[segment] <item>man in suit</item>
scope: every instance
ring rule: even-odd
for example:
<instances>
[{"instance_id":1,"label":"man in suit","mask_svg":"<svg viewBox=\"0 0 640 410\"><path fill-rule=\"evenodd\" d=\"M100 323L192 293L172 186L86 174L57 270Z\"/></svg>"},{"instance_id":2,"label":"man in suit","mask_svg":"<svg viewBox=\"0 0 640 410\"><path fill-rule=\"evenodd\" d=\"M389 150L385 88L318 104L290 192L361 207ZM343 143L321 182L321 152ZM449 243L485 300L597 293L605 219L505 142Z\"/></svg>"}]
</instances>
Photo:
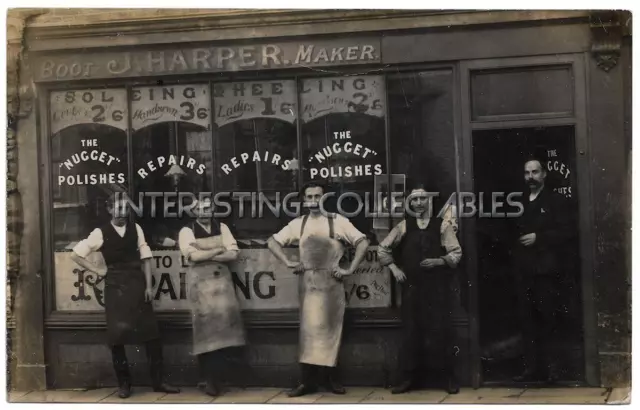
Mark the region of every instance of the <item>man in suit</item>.
<instances>
[{"instance_id":1,"label":"man in suit","mask_svg":"<svg viewBox=\"0 0 640 410\"><path fill-rule=\"evenodd\" d=\"M560 326L558 320L561 308L560 292L563 274L560 262L563 247L570 239L570 215L563 197L545 186L546 172L544 162L538 159L527 160L524 166L524 178L529 191L523 202L524 209L522 214L516 221L516 235L513 239L514 249L513 253L518 292L519 306L524 344L524 372L513 380L518 382L537 381L554 382L558 378L557 370L559 358L557 346L557 337Z\"/></svg>"}]
</instances>

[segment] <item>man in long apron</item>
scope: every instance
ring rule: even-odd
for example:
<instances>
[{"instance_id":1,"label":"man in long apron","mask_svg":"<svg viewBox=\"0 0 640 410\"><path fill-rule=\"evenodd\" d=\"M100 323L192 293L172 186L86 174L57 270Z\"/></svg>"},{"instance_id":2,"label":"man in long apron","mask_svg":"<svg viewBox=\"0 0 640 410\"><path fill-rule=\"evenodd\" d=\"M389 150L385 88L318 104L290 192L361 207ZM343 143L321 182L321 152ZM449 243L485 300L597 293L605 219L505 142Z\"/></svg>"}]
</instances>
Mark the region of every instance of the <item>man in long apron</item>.
<instances>
[{"instance_id":1,"label":"man in long apron","mask_svg":"<svg viewBox=\"0 0 640 410\"><path fill-rule=\"evenodd\" d=\"M443 380L449 393L454 394L458 392L459 388L455 373L455 350L451 317L453 295L452 290L453 270L460 261L462 253L456 234L456 226L450 216L446 218L438 218L439 209L434 209L430 202L428 193L423 185L417 185L408 198L410 205L416 216L407 215L405 220L396 225L378 247L378 254L381 265L389 267L392 274L401 285L401 312L403 328L403 341L399 356L398 382L392 389L392 394L400 394L416 388L418 383L418 371L429 362L440 362L438 367L443 370ZM431 348L423 349L427 340Z\"/></svg>"},{"instance_id":2,"label":"man in long apron","mask_svg":"<svg viewBox=\"0 0 640 410\"><path fill-rule=\"evenodd\" d=\"M111 347L113 363L119 385L118 395L123 399L131 395L131 379L124 345L137 344L145 344L150 370L153 390L157 392L172 393L179 393L180 390L165 383L163 379L163 362L162 347L156 319L152 306L153 292L152 288L151 263L152 254L140 226L130 221L128 217L128 202L124 197L113 194L106 202L107 210L112 216L110 221L92 231L90 235L74 247L72 259L82 267L99 275L105 275L105 303L108 343ZM90 253L100 251L106 264L106 269L100 268L86 258ZM145 273L141 270L141 259Z\"/></svg>"},{"instance_id":3,"label":"man in long apron","mask_svg":"<svg viewBox=\"0 0 640 410\"><path fill-rule=\"evenodd\" d=\"M193 354L197 355L201 370L206 380L205 393L211 396L220 395L221 376L230 370L229 366L233 359L237 359L242 353L240 347L245 345L245 335L240 307L236 295L231 275L227 264L238 257L239 251L237 244L228 227L212 218L212 205L210 199L204 199L195 204L197 220L181 229L179 236L179 244L182 254L189 265L188 279L189 287L189 300L192 313L193 341Z\"/></svg>"},{"instance_id":4,"label":"man in long apron","mask_svg":"<svg viewBox=\"0 0 640 410\"><path fill-rule=\"evenodd\" d=\"M562 309L560 291L564 274L559 262L564 246L571 237L570 216L563 197L545 186L546 171L541 160L534 159L526 162L524 168L524 178L530 192L525 198L523 214L516 221L517 233L513 241L515 245L514 258L519 300L520 315L523 331L525 368L522 374L515 377L513 381L522 382L539 380L554 382L558 377L557 364L560 358L557 347L560 326L558 320Z\"/></svg>"},{"instance_id":5,"label":"man in long apron","mask_svg":"<svg viewBox=\"0 0 640 410\"><path fill-rule=\"evenodd\" d=\"M317 391L319 384L336 394L345 394L345 389L336 380L334 376L342 333L343 321L346 304L342 277L353 274L365 255L369 244L365 234L358 231L347 219L340 215L323 214L320 204L325 191L321 185L309 183L302 190L305 207L310 211L307 215L296 218L280 231L269 239L268 246L274 255L297 274L302 274L300 281L300 343L299 360L302 369L302 380L298 387L287 393L291 397L297 397ZM356 248L355 256L348 269L342 269L337 265L344 252L343 242ZM299 261L290 260L283 251L283 247L298 243L300 254Z\"/></svg>"}]
</instances>

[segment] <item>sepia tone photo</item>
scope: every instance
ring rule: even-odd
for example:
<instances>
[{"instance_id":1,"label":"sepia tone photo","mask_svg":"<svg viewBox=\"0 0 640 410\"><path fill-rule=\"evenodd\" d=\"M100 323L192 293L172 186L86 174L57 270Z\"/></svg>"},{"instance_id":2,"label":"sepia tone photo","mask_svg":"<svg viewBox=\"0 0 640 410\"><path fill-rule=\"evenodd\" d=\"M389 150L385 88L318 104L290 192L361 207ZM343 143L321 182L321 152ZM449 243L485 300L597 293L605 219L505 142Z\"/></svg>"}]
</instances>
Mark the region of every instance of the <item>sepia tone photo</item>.
<instances>
[{"instance_id":1,"label":"sepia tone photo","mask_svg":"<svg viewBox=\"0 0 640 410\"><path fill-rule=\"evenodd\" d=\"M631 34L632 12L604 10L368 10L12 8L7 13L7 275L6 279L7 401L13 403L231 403L630 404L631 375Z\"/></svg>"}]
</instances>

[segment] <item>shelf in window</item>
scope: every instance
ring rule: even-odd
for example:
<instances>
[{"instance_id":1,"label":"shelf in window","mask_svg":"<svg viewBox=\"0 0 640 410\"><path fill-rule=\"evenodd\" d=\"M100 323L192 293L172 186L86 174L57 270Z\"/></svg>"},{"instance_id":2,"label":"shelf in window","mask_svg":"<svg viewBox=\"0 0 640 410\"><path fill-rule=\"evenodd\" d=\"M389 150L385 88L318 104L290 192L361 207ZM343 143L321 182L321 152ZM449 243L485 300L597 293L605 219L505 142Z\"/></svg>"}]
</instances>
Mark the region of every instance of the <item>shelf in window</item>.
<instances>
[{"instance_id":1,"label":"shelf in window","mask_svg":"<svg viewBox=\"0 0 640 410\"><path fill-rule=\"evenodd\" d=\"M56 209L76 208L88 206L87 202L64 203L58 202L54 202L53 204L53 208Z\"/></svg>"}]
</instances>

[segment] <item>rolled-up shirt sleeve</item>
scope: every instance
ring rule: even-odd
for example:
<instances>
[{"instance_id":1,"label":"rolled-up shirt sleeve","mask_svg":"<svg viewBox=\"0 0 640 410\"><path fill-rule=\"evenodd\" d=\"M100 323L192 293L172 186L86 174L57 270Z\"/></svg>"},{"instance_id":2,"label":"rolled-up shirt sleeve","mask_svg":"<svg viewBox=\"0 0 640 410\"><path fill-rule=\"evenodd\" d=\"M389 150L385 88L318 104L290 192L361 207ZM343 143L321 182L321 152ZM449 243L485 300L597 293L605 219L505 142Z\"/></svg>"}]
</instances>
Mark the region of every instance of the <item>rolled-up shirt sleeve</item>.
<instances>
[{"instance_id":1,"label":"rolled-up shirt sleeve","mask_svg":"<svg viewBox=\"0 0 640 410\"><path fill-rule=\"evenodd\" d=\"M83 258L85 258L91 254L91 253L99 250L103 244L103 237L101 229L95 228L86 239L84 239L77 243L73 250L74 253Z\"/></svg>"},{"instance_id":2,"label":"rolled-up shirt sleeve","mask_svg":"<svg viewBox=\"0 0 640 410\"><path fill-rule=\"evenodd\" d=\"M352 246L355 247L362 241L367 239L366 235L358 230L348 219L340 215L336 215L335 218L336 224L335 222L336 233L338 238L348 243Z\"/></svg>"},{"instance_id":3,"label":"rolled-up shirt sleeve","mask_svg":"<svg viewBox=\"0 0 640 410\"><path fill-rule=\"evenodd\" d=\"M237 243L230 230L224 223L221 223L220 230L221 230L222 240L223 245L226 251L234 251L238 252L239 250Z\"/></svg>"},{"instance_id":4,"label":"rolled-up shirt sleeve","mask_svg":"<svg viewBox=\"0 0 640 410\"><path fill-rule=\"evenodd\" d=\"M282 246L294 244L299 241L300 237L301 222L301 218L298 218L291 221L283 228L277 233L272 236L275 241Z\"/></svg>"},{"instance_id":5,"label":"rolled-up shirt sleeve","mask_svg":"<svg viewBox=\"0 0 640 410\"><path fill-rule=\"evenodd\" d=\"M140 255L140 260L148 259L153 257L151 250L146 241L145 237L144 232L140 226L136 224L137 235L138 239L138 248Z\"/></svg>"},{"instance_id":6,"label":"rolled-up shirt sleeve","mask_svg":"<svg viewBox=\"0 0 640 410\"><path fill-rule=\"evenodd\" d=\"M453 226L449 224L442 229L441 236L441 243L447 252L446 256L441 257L450 268L455 268L461 260L462 254L462 250L458 240Z\"/></svg>"},{"instance_id":7,"label":"rolled-up shirt sleeve","mask_svg":"<svg viewBox=\"0 0 640 410\"><path fill-rule=\"evenodd\" d=\"M455 234L457 234L458 228L457 209L455 205L449 205L445 211L442 216L443 222L442 220L442 224L441 233L448 225L452 227Z\"/></svg>"},{"instance_id":8,"label":"rolled-up shirt sleeve","mask_svg":"<svg viewBox=\"0 0 640 410\"><path fill-rule=\"evenodd\" d=\"M378 258L382 266L387 266L395 262L393 258L393 249L399 244L403 237L406 231L406 222L402 221L392 229L390 233L379 243L377 252L378 254Z\"/></svg>"},{"instance_id":9,"label":"rolled-up shirt sleeve","mask_svg":"<svg viewBox=\"0 0 640 410\"><path fill-rule=\"evenodd\" d=\"M197 241L194 235L193 230L187 227L180 229L178 242L181 253L189 262L191 254L198 250L192 245Z\"/></svg>"}]
</instances>

